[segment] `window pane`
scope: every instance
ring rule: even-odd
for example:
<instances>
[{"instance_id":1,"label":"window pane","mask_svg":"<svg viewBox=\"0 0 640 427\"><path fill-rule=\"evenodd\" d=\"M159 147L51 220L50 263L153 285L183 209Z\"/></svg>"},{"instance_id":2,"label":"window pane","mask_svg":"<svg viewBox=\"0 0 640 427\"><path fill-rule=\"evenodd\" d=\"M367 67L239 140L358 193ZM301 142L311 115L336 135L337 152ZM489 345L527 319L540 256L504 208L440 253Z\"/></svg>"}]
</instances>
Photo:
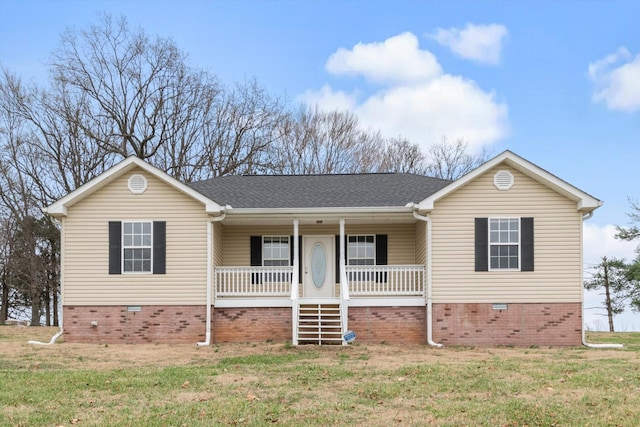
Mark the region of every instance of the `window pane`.
<instances>
[{"instance_id":1,"label":"window pane","mask_svg":"<svg viewBox=\"0 0 640 427\"><path fill-rule=\"evenodd\" d=\"M357 252L357 248L355 246L351 245L348 248L348 256L349 258L353 258L356 257Z\"/></svg>"},{"instance_id":2,"label":"window pane","mask_svg":"<svg viewBox=\"0 0 640 427\"><path fill-rule=\"evenodd\" d=\"M500 234L500 240L498 240L502 243L506 243L510 241L508 239L509 233L505 231L501 231Z\"/></svg>"},{"instance_id":3,"label":"window pane","mask_svg":"<svg viewBox=\"0 0 640 427\"><path fill-rule=\"evenodd\" d=\"M123 244L125 246L131 246L132 244L132 236L130 235L124 235Z\"/></svg>"},{"instance_id":4,"label":"window pane","mask_svg":"<svg viewBox=\"0 0 640 427\"><path fill-rule=\"evenodd\" d=\"M150 222L147 222L143 223L143 228L142 232L146 234L151 234L151 224Z\"/></svg>"},{"instance_id":5,"label":"window pane","mask_svg":"<svg viewBox=\"0 0 640 427\"><path fill-rule=\"evenodd\" d=\"M133 233L132 232L132 223L128 222L125 222L124 225L124 233L129 234Z\"/></svg>"},{"instance_id":6,"label":"window pane","mask_svg":"<svg viewBox=\"0 0 640 427\"><path fill-rule=\"evenodd\" d=\"M151 270L151 261L149 260L144 260L143 263L143 271L146 272L150 272Z\"/></svg>"},{"instance_id":7,"label":"window pane","mask_svg":"<svg viewBox=\"0 0 640 427\"><path fill-rule=\"evenodd\" d=\"M518 238L518 234L520 234L516 231L512 231L508 234L510 234L510 238L509 242L512 243L517 243L519 239Z\"/></svg>"},{"instance_id":8,"label":"window pane","mask_svg":"<svg viewBox=\"0 0 640 427\"><path fill-rule=\"evenodd\" d=\"M143 246L151 246L151 235L144 235L143 238L143 243L142 241Z\"/></svg>"},{"instance_id":9,"label":"window pane","mask_svg":"<svg viewBox=\"0 0 640 427\"><path fill-rule=\"evenodd\" d=\"M499 241L499 233L496 231L492 231L490 234L490 242L493 243L498 243Z\"/></svg>"},{"instance_id":10,"label":"window pane","mask_svg":"<svg viewBox=\"0 0 640 427\"><path fill-rule=\"evenodd\" d=\"M133 271L133 262L131 261L125 260L124 263L124 270L125 272L129 272Z\"/></svg>"},{"instance_id":11,"label":"window pane","mask_svg":"<svg viewBox=\"0 0 640 427\"><path fill-rule=\"evenodd\" d=\"M142 231L142 223L136 222L137 223L133 223L133 232L136 234L140 234Z\"/></svg>"},{"instance_id":12,"label":"window pane","mask_svg":"<svg viewBox=\"0 0 640 427\"><path fill-rule=\"evenodd\" d=\"M497 269L499 267L498 258L492 257L490 260L490 265L491 269Z\"/></svg>"},{"instance_id":13,"label":"window pane","mask_svg":"<svg viewBox=\"0 0 640 427\"><path fill-rule=\"evenodd\" d=\"M510 229L513 230L518 231L519 229L519 220L517 219L510 219Z\"/></svg>"}]
</instances>

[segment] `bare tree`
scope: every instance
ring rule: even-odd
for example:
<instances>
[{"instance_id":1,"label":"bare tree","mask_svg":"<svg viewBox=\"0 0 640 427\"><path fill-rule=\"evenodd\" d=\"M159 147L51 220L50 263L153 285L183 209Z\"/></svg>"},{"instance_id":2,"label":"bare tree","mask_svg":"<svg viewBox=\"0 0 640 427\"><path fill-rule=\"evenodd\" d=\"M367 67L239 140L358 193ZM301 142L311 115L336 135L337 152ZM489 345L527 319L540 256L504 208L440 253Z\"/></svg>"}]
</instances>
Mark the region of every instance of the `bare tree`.
<instances>
[{"instance_id":1,"label":"bare tree","mask_svg":"<svg viewBox=\"0 0 640 427\"><path fill-rule=\"evenodd\" d=\"M367 172L374 169L383 143L380 133L363 130L360 125L358 118L352 113L345 111L334 111L328 112L303 107L299 107L296 111L292 112L283 124L282 131L282 138L273 150L273 172L281 174L322 174Z\"/></svg>"},{"instance_id":2,"label":"bare tree","mask_svg":"<svg viewBox=\"0 0 640 427\"><path fill-rule=\"evenodd\" d=\"M449 180L454 180L468 173L488 160L488 155L484 149L477 155L470 154L468 148L468 143L461 139L459 139L454 142L450 142L444 137L441 142L432 146L427 153L426 166L426 175Z\"/></svg>"},{"instance_id":3,"label":"bare tree","mask_svg":"<svg viewBox=\"0 0 640 427\"><path fill-rule=\"evenodd\" d=\"M175 107L184 87L178 83L188 81L184 76L190 72L185 63L185 56L170 39L162 38L151 39L141 30L131 30L125 18L115 20L104 14L96 24L79 33L69 29L62 35L60 47L52 54L51 72L54 79L76 98L86 96L85 103L89 121L80 122L83 131L106 150L125 156L132 154L142 159L153 157L163 144L180 130L172 115L174 108L167 112L167 104Z\"/></svg>"},{"instance_id":4,"label":"bare tree","mask_svg":"<svg viewBox=\"0 0 640 427\"><path fill-rule=\"evenodd\" d=\"M243 83L239 83L232 88L226 90L214 105L213 109L203 125L204 131L203 137L205 158L203 166L210 177L234 174L248 174L263 173L271 170L272 160L270 153L271 147L281 139L281 124L285 118L284 104L277 98L272 97L254 79Z\"/></svg>"},{"instance_id":5,"label":"bare tree","mask_svg":"<svg viewBox=\"0 0 640 427\"><path fill-rule=\"evenodd\" d=\"M379 172L411 173L423 175L426 174L427 167L425 162L426 158L418 145L411 143L408 139L401 137L388 139L381 153L380 160L380 165L377 167Z\"/></svg>"}]
</instances>

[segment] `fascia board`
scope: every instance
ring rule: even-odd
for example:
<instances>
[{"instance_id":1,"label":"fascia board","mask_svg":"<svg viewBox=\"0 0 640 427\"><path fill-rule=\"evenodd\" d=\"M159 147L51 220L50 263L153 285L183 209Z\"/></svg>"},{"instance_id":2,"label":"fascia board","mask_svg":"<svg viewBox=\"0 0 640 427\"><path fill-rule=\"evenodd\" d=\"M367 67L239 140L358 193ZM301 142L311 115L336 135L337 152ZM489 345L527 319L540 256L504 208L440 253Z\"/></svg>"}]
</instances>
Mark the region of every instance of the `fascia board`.
<instances>
[{"instance_id":1,"label":"fascia board","mask_svg":"<svg viewBox=\"0 0 640 427\"><path fill-rule=\"evenodd\" d=\"M331 215L354 214L374 214L378 213L382 214L397 213L410 213L413 211L412 207L405 206L399 207L325 207L303 208L235 208L227 207L226 215L241 215L245 216L270 214L277 215Z\"/></svg>"},{"instance_id":2,"label":"fascia board","mask_svg":"<svg viewBox=\"0 0 640 427\"><path fill-rule=\"evenodd\" d=\"M418 205L419 211L430 211L434 209L434 203L438 200L444 197L498 165L504 163L570 199L576 201L578 210L583 211L591 211L601 206L602 202L572 185L512 152L507 150L437 192L421 201Z\"/></svg>"},{"instance_id":3,"label":"fascia board","mask_svg":"<svg viewBox=\"0 0 640 427\"><path fill-rule=\"evenodd\" d=\"M217 214L222 212L222 207L214 201L206 197L157 168L145 162L134 156L125 159L100 175L96 177L42 210L49 215L56 217L67 216L67 209L105 186L128 171L133 169L137 166L147 172L181 192L200 202L204 205L207 213Z\"/></svg>"}]
</instances>

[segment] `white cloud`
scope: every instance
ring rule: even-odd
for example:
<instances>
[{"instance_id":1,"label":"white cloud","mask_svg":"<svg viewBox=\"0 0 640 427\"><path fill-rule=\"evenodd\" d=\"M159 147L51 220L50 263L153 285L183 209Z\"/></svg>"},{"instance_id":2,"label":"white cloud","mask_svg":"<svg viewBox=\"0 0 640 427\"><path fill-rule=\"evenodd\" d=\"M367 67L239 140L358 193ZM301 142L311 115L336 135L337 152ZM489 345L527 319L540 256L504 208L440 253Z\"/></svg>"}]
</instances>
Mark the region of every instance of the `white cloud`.
<instances>
[{"instance_id":1,"label":"white cloud","mask_svg":"<svg viewBox=\"0 0 640 427\"><path fill-rule=\"evenodd\" d=\"M594 223L585 222L583 230L584 258L585 265L592 266L599 263L604 255L610 258L622 258L629 262L635 258L635 250L637 243L617 239L614 237L617 231L614 225L599 226Z\"/></svg>"},{"instance_id":2,"label":"white cloud","mask_svg":"<svg viewBox=\"0 0 640 427\"><path fill-rule=\"evenodd\" d=\"M317 107L323 110L337 110L341 111L345 110L354 111L356 106L357 99L356 95L351 94L341 91L333 91L329 85L325 85L318 91L307 91L298 96L298 100L303 103L312 107Z\"/></svg>"},{"instance_id":3,"label":"white cloud","mask_svg":"<svg viewBox=\"0 0 640 427\"><path fill-rule=\"evenodd\" d=\"M496 24L483 25L467 24L464 29L451 28L447 30L439 28L431 37L437 41L441 45L449 47L455 54L463 58L472 60L484 64L495 65L499 63L503 44L508 35L508 29L502 25Z\"/></svg>"},{"instance_id":4,"label":"white cloud","mask_svg":"<svg viewBox=\"0 0 640 427\"><path fill-rule=\"evenodd\" d=\"M338 75L361 75L371 81L388 83L384 88L379 88L367 96L356 96L357 89L350 92L336 91L326 84L318 91L308 91L298 97L303 103L327 110L347 108L358 116L364 126L381 130L384 136L393 137L401 135L420 145L425 150L445 137L452 141L464 137L473 152L506 136L508 125L508 106L497 100L495 93L482 90L473 80L444 73L433 53L420 49L416 37L410 33L404 33L384 41L367 44L359 43L350 50L340 48L328 59L326 67L330 73Z\"/></svg>"},{"instance_id":5,"label":"white cloud","mask_svg":"<svg viewBox=\"0 0 640 427\"><path fill-rule=\"evenodd\" d=\"M496 103L494 94L482 91L473 81L457 76L444 75L437 79L417 86L400 86L371 96L356 108L356 114L366 123L372 126L377 125L384 135L403 135L413 142L426 146L439 140L444 136L453 141L462 138L469 142L470 149L475 150L502 138L506 135L507 105Z\"/></svg>"},{"instance_id":6,"label":"white cloud","mask_svg":"<svg viewBox=\"0 0 640 427\"><path fill-rule=\"evenodd\" d=\"M376 82L407 83L429 80L438 77L442 72L441 68L434 55L430 52L419 49L417 37L413 33L405 32L379 43L358 43L351 49L340 48L330 56L326 64L326 68L329 73L337 75L361 75L370 80Z\"/></svg>"},{"instance_id":7,"label":"white cloud","mask_svg":"<svg viewBox=\"0 0 640 427\"><path fill-rule=\"evenodd\" d=\"M629 112L633 112L640 109L640 54L636 54L635 58L626 48L622 47L615 52L593 63L589 63L588 72L589 76L594 84L594 89L593 100L596 102L604 102L609 109Z\"/></svg>"}]
</instances>

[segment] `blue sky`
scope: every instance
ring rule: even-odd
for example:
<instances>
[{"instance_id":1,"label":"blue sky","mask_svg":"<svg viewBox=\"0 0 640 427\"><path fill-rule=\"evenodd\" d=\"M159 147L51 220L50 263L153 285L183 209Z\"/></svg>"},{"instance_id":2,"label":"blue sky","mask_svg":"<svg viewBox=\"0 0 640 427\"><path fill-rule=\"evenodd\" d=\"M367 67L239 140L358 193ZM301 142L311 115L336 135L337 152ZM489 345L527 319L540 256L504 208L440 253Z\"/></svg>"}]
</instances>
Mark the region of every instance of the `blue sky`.
<instances>
[{"instance_id":1,"label":"blue sky","mask_svg":"<svg viewBox=\"0 0 640 427\"><path fill-rule=\"evenodd\" d=\"M66 27L81 29L95 21L99 12L126 16L132 26L140 26L149 34L170 37L187 53L192 66L210 70L226 85L254 77L273 94L285 97L292 103L305 102L325 108L348 108L358 114L365 125L382 129L388 136L404 135L425 148L442 137L465 138L473 149L485 148L495 155L508 148L606 203L585 225L585 262L594 263L603 255L633 258L633 246L613 240L614 224L627 225L628 197L640 198L640 2L634 1L446 1L340 1L114 1L28 1L0 0L0 63L27 80L42 81L46 76L46 61ZM640 330L640 315L627 314L618 321L618 328ZM596 295L587 295L587 306L598 304ZM587 316L587 324L594 324L595 317Z\"/></svg>"}]
</instances>

